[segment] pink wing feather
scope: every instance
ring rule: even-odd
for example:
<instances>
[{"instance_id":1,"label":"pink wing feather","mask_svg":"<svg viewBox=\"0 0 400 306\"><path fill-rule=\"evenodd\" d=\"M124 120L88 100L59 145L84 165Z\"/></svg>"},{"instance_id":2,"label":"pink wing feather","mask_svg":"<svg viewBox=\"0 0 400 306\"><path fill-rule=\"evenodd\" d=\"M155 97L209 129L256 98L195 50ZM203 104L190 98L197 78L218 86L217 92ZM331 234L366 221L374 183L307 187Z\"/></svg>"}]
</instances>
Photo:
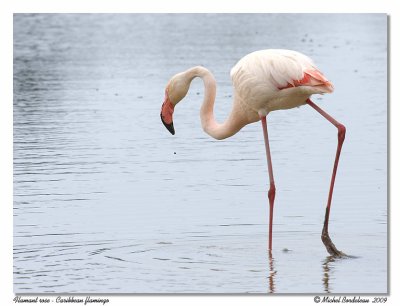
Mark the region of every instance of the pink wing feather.
<instances>
[{"instance_id":1,"label":"pink wing feather","mask_svg":"<svg viewBox=\"0 0 400 306\"><path fill-rule=\"evenodd\" d=\"M322 85L326 85L331 84L329 81L319 70L315 69L307 69L304 71L304 75L303 79L296 81L294 81L295 86L307 85L311 86Z\"/></svg>"},{"instance_id":2,"label":"pink wing feather","mask_svg":"<svg viewBox=\"0 0 400 306\"><path fill-rule=\"evenodd\" d=\"M315 69L306 69L304 72L303 78L299 80L295 80L291 82L286 86L282 87L279 87L279 89L284 89L292 87L305 86L322 86L326 87L329 91L333 91L333 84L318 70L314 68Z\"/></svg>"}]
</instances>

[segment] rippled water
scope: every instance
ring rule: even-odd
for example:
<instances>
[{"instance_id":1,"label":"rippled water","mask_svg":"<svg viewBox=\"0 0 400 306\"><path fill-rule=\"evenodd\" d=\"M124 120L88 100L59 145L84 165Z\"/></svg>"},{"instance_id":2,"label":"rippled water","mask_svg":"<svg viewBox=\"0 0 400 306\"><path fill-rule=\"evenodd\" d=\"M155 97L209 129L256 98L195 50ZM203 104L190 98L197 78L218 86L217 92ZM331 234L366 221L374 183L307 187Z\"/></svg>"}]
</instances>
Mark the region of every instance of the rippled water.
<instances>
[{"instance_id":1,"label":"rippled water","mask_svg":"<svg viewBox=\"0 0 400 306\"><path fill-rule=\"evenodd\" d=\"M14 291L20 293L59 292L86 293L387 293L387 127L386 14L309 15L288 14L264 15L163 15L90 15L16 14L14 18ZM176 136L172 137L160 123L159 112L167 80L175 73L199 64L208 67L218 80L216 117L221 122L230 110L232 91L228 70L244 55L252 51L267 48L289 48L309 54L335 85L335 94L313 98L324 109L346 125L347 133L339 168L331 215L330 234L337 247L356 258L334 260L328 256L320 238L337 137L336 130L309 106L270 114L269 129L277 190L275 205L274 250L270 258L267 252L267 196L268 176L260 123L247 126L235 136L224 141L215 141L202 132L198 115L203 93L202 82L195 80L187 98L175 111Z\"/></svg>"}]
</instances>

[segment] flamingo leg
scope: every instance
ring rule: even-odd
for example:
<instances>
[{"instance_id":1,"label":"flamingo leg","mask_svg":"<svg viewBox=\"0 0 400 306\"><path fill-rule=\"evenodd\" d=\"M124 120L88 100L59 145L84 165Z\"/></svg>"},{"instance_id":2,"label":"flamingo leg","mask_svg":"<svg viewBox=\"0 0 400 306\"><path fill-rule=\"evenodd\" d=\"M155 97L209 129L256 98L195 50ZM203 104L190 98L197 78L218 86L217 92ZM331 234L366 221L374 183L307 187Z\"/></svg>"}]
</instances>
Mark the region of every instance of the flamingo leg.
<instances>
[{"instance_id":1,"label":"flamingo leg","mask_svg":"<svg viewBox=\"0 0 400 306\"><path fill-rule=\"evenodd\" d=\"M273 174L272 163L269 143L267 126L266 117L261 115L261 119L262 125L266 151L268 167L269 180L270 184L270 188L268 192L269 204L269 250L271 253L272 247L272 237L273 215L274 203L276 187L275 186Z\"/></svg>"},{"instance_id":2,"label":"flamingo leg","mask_svg":"<svg viewBox=\"0 0 400 306\"><path fill-rule=\"evenodd\" d=\"M342 147L345 137L346 129L344 125L340 123L320 108L309 99L308 98L307 103L312 107L331 123L338 129L338 142L331 180L328 198L323 229L322 231L321 238L327 250L331 255L336 256L346 256L345 254L337 249L331 240L328 233L328 227L330 211L333 193L334 186L339 159Z\"/></svg>"}]
</instances>

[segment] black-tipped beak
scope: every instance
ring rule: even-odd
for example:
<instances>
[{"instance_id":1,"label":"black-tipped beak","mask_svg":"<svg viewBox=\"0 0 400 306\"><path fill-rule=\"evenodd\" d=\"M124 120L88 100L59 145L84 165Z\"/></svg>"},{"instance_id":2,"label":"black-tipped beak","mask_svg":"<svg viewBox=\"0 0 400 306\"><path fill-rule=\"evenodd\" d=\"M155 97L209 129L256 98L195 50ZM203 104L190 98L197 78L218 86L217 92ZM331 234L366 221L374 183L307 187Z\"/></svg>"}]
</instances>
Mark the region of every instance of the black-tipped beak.
<instances>
[{"instance_id":1,"label":"black-tipped beak","mask_svg":"<svg viewBox=\"0 0 400 306\"><path fill-rule=\"evenodd\" d=\"M169 124L164 121L162 114L160 114L161 120L164 125L171 134L174 135L175 133L173 122L172 122Z\"/></svg>"}]
</instances>

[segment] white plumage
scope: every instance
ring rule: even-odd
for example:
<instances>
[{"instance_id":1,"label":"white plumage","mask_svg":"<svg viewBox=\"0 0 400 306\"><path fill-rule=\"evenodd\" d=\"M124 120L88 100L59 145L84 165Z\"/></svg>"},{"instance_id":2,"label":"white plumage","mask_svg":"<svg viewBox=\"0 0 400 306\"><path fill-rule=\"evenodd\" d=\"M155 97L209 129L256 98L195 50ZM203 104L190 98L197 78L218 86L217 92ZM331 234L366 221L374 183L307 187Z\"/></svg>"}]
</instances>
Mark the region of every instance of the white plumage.
<instances>
[{"instance_id":1,"label":"white plumage","mask_svg":"<svg viewBox=\"0 0 400 306\"><path fill-rule=\"evenodd\" d=\"M265 115L274 110L291 108L302 105L311 94L320 93L331 92L333 88L319 85L331 85L326 78L324 78L310 58L296 51L276 49L271 49L267 50L262 50L251 53L242 58L231 70L231 77L238 103L243 104L243 107L253 111L260 115ZM299 86L304 77L306 72L310 72L315 71L317 75L304 82ZM289 87L295 87L295 89L287 90Z\"/></svg>"}]
</instances>

